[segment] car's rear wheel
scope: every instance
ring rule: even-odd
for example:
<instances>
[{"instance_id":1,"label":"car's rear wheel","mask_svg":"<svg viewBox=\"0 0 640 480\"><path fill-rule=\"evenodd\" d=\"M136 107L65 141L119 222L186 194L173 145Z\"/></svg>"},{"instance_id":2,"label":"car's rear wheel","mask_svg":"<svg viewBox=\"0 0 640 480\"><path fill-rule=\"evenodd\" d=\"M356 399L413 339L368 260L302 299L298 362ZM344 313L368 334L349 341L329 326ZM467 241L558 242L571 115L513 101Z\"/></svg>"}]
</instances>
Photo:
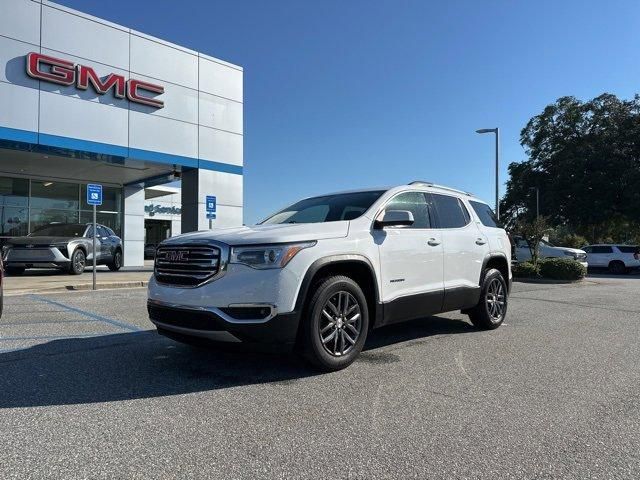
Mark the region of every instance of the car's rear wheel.
<instances>
[{"instance_id":1,"label":"car's rear wheel","mask_svg":"<svg viewBox=\"0 0 640 480\"><path fill-rule=\"evenodd\" d=\"M503 322L507 312L508 300L508 294L506 281L499 270L495 269L490 269L485 272L481 288L481 295L478 304L468 312L469 317L474 326L483 329L494 329L499 327Z\"/></svg>"},{"instance_id":2,"label":"car's rear wheel","mask_svg":"<svg viewBox=\"0 0 640 480\"><path fill-rule=\"evenodd\" d=\"M114 271L118 271L122 266L122 253L118 248L114 254L111 262L107 264L109 270Z\"/></svg>"},{"instance_id":3,"label":"car's rear wheel","mask_svg":"<svg viewBox=\"0 0 640 480\"><path fill-rule=\"evenodd\" d=\"M69 273L75 275L79 275L83 273L85 269L86 265L86 256L83 250L78 248L74 252L71 259L69 267Z\"/></svg>"},{"instance_id":4,"label":"car's rear wheel","mask_svg":"<svg viewBox=\"0 0 640 480\"><path fill-rule=\"evenodd\" d=\"M8 273L7 274L16 276L21 275L25 272L25 268L23 267L18 267L6 266L4 270Z\"/></svg>"},{"instance_id":5,"label":"car's rear wheel","mask_svg":"<svg viewBox=\"0 0 640 480\"><path fill-rule=\"evenodd\" d=\"M345 276L332 276L319 282L305 312L306 317L303 321L302 344L304 356L316 367L325 371L333 371L343 369L352 363L360 353L366 340L369 324L367 301L364 294L358 284L350 278Z\"/></svg>"},{"instance_id":6,"label":"car's rear wheel","mask_svg":"<svg viewBox=\"0 0 640 480\"><path fill-rule=\"evenodd\" d=\"M627 271L626 267L624 263L620 261L611 261L608 267L609 271L613 274L619 275L627 273Z\"/></svg>"}]
</instances>

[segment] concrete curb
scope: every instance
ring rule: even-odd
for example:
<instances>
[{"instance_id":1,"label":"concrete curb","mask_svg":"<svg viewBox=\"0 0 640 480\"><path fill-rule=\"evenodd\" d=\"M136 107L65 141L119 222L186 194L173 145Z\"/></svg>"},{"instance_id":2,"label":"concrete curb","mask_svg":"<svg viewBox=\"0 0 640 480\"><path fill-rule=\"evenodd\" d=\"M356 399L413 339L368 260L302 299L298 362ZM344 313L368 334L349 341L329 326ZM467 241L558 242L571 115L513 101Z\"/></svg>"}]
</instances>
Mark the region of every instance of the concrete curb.
<instances>
[{"instance_id":1,"label":"concrete curb","mask_svg":"<svg viewBox=\"0 0 640 480\"><path fill-rule=\"evenodd\" d=\"M514 278L512 281L522 283L545 284L569 284L590 283L596 283L594 282L590 282L586 279L572 280L558 280L539 278Z\"/></svg>"},{"instance_id":2,"label":"concrete curb","mask_svg":"<svg viewBox=\"0 0 640 480\"><path fill-rule=\"evenodd\" d=\"M24 289L13 291L5 291L5 295L8 296L34 294L56 293L74 291L92 291L92 283L83 283L85 284L68 285L56 287L37 289ZM148 286L148 281L123 281L121 282L104 282L96 284L96 290L133 288L140 288Z\"/></svg>"}]
</instances>

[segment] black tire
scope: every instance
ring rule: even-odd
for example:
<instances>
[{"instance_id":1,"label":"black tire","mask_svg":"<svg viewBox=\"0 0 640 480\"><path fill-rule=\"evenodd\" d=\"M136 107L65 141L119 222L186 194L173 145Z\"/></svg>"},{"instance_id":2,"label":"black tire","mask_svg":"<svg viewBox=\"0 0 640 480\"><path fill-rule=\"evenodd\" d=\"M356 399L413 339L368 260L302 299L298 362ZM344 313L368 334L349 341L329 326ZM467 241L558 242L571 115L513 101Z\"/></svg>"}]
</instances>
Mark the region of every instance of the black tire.
<instances>
[{"instance_id":1,"label":"black tire","mask_svg":"<svg viewBox=\"0 0 640 480\"><path fill-rule=\"evenodd\" d=\"M481 329L496 329L502 324L506 316L508 304L508 294L507 283L499 270L495 269L490 269L484 272L481 288L481 294L478 304L467 312L473 325ZM502 297L502 304L499 302Z\"/></svg>"},{"instance_id":2,"label":"black tire","mask_svg":"<svg viewBox=\"0 0 640 480\"><path fill-rule=\"evenodd\" d=\"M622 261L611 261L608 267L609 272L616 275L620 275L625 274L627 273L627 269L625 265Z\"/></svg>"},{"instance_id":3,"label":"black tire","mask_svg":"<svg viewBox=\"0 0 640 480\"><path fill-rule=\"evenodd\" d=\"M357 283L349 277L343 276L332 276L319 281L312 290L313 294L304 313L301 340L302 354L315 367L323 371L336 371L347 367L356 359L363 347L367 336L369 325L368 307L366 297ZM322 311L331 312L330 318Z\"/></svg>"},{"instance_id":4,"label":"black tire","mask_svg":"<svg viewBox=\"0 0 640 480\"><path fill-rule=\"evenodd\" d=\"M74 252L71 258L69 266L69 273L73 275L79 275L83 273L86 266L86 256L83 250L78 247Z\"/></svg>"},{"instance_id":5,"label":"black tire","mask_svg":"<svg viewBox=\"0 0 640 480\"><path fill-rule=\"evenodd\" d=\"M117 249L114 254L112 260L107 265L110 271L118 271L122 266L122 253L120 249Z\"/></svg>"},{"instance_id":6,"label":"black tire","mask_svg":"<svg viewBox=\"0 0 640 480\"><path fill-rule=\"evenodd\" d=\"M6 266L5 269L6 273L13 276L17 276L21 275L25 272L25 268L23 267L18 267Z\"/></svg>"}]
</instances>

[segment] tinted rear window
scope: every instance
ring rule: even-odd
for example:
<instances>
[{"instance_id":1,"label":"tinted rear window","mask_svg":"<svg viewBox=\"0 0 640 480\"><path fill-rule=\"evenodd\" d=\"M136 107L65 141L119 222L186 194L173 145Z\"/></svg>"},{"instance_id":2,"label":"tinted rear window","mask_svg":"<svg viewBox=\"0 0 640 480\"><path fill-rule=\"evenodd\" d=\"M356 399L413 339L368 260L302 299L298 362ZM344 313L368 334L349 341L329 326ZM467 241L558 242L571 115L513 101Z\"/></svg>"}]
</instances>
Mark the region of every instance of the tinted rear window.
<instances>
[{"instance_id":1,"label":"tinted rear window","mask_svg":"<svg viewBox=\"0 0 640 480\"><path fill-rule=\"evenodd\" d=\"M640 251L640 247L636 246L617 246L618 249L623 253L630 253L632 254L637 253Z\"/></svg>"},{"instance_id":2,"label":"tinted rear window","mask_svg":"<svg viewBox=\"0 0 640 480\"><path fill-rule=\"evenodd\" d=\"M468 224L468 213L465 208L461 203L458 198L446 195L432 194L433 202L437 212L439 222L438 225L439 228L458 228L463 227Z\"/></svg>"},{"instance_id":3,"label":"tinted rear window","mask_svg":"<svg viewBox=\"0 0 640 480\"><path fill-rule=\"evenodd\" d=\"M481 202L473 201L469 201L472 207L478 216L482 224L489 227L502 228L502 226L495 216L495 214L489 205L485 204Z\"/></svg>"}]
</instances>

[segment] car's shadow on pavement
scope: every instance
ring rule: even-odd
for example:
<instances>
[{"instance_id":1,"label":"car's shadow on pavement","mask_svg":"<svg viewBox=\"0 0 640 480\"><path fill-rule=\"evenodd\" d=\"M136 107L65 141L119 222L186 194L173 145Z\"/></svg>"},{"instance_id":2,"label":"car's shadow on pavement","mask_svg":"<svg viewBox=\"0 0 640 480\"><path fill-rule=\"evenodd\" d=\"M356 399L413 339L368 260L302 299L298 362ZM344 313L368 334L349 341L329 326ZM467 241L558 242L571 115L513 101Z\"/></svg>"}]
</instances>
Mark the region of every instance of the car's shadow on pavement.
<instances>
[{"instance_id":1,"label":"car's shadow on pavement","mask_svg":"<svg viewBox=\"0 0 640 480\"><path fill-rule=\"evenodd\" d=\"M251 384L281 382L288 384L299 379L320 374L295 355L265 354L246 351L239 352L216 349L202 349L179 344L160 336L154 331L139 332L57 340L20 350L0 353L0 408L8 408L92 403L167 396L220 389ZM384 363L395 360L395 355L382 353L383 347L442 334L469 333L474 328L466 322L438 317L430 318L382 328L371 333L359 361L371 363Z\"/></svg>"}]
</instances>

